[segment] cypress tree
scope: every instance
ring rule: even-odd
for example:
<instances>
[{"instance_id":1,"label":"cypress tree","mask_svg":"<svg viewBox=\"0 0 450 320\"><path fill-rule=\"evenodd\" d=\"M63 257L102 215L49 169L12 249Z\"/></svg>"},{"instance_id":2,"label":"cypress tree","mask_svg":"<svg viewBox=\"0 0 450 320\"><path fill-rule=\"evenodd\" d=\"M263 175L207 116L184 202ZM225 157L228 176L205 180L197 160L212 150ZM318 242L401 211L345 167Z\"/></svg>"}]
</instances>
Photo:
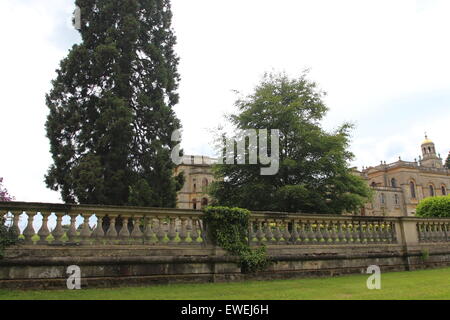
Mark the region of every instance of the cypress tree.
<instances>
[{"instance_id":1,"label":"cypress tree","mask_svg":"<svg viewBox=\"0 0 450 320\"><path fill-rule=\"evenodd\" d=\"M50 112L46 124L47 135L50 140L53 162L46 176L46 183L49 188L60 192L64 201L70 203L132 205L174 207L176 203L176 191L182 186L182 177L172 177L174 165L170 158L170 152L175 143L171 141L171 133L181 126L172 108L178 101L177 87L180 78L177 71L178 59L174 51L176 40L171 25L172 14L169 0L75 0L81 12L81 43L73 46L67 57L62 60L50 92L45 99Z\"/></svg>"}]
</instances>

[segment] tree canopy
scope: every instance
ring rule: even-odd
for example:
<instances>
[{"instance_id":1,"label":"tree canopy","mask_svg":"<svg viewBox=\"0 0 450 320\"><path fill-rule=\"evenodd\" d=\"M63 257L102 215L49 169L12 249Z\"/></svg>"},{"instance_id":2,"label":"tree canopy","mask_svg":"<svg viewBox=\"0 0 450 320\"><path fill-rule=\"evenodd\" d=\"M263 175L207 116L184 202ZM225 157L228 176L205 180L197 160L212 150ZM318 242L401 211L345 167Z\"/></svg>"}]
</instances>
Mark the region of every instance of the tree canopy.
<instances>
[{"instance_id":1,"label":"tree canopy","mask_svg":"<svg viewBox=\"0 0 450 320\"><path fill-rule=\"evenodd\" d=\"M176 192L181 186L183 179L172 177L174 165L170 158L170 150L175 144L171 139L172 132L181 126L172 108L178 101L177 89L180 77L177 71L178 59L174 51L176 40L171 25L172 14L169 0L132 0L122 1L100 0L75 0L81 11L81 43L73 46L67 57L62 60L51 90L45 99L50 112L46 125L47 135L50 140L53 163L46 176L46 183L49 188L60 192L64 201L70 203L157 206L162 207L174 207L176 203Z\"/></svg>"},{"instance_id":2,"label":"tree canopy","mask_svg":"<svg viewBox=\"0 0 450 320\"><path fill-rule=\"evenodd\" d=\"M345 122L333 132L327 132L320 125L328 109L323 100L325 93L318 89L316 83L308 80L306 71L299 78L293 79L284 74L266 74L259 85L254 89L253 93L236 101L237 112L229 117L230 122L237 130L258 129L280 129L279 154L279 169L276 175L260 175L260 165L248 164L249 153L247 148L247 164L218 164L214 168L217 181L212 184L210 191L217 205L236 206L252 210L263 210L297 212L308 212L336 214L357 211L371 198L371 191L366 182L349 168L349 162L354 156L348 149L351 125Z\"/></svg>"}]
</instances>

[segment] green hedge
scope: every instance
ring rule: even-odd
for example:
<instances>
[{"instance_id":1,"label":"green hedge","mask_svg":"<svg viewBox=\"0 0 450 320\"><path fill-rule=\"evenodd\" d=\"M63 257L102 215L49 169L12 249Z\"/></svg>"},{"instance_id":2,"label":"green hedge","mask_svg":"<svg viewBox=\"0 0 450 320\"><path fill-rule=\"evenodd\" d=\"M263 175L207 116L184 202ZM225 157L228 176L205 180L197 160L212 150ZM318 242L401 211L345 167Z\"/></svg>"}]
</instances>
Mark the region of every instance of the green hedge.
<instances>
[{"instance_id":1,"label":"green hedge","mask_svg":"<svg viewBox=\"0 0 450 320\"><path fill-rule=\"evenodd\" d=\"M416 216L423 217L450 217L450 195L446 195L448 196L431 197L423 199L419 204L416 211Z\"/></svg>"},{"instance_id":2,"label":"green hedge","mask_svg":"<svg viewBox=\"0 0 450 320\"><path fill-rule=\"evenodd\" d=\"M270 263L267 255L265 245L255 249L251 249L248 242L247 234L249 227L249 219L251 214L248 210L239 208L219 207L208 207L204 209L204 220L207 226L208 237L212 242L234 255L239 256L240 260L240 265L242 272L247 273L265 270Z\"/></svg>"}]
</instances>

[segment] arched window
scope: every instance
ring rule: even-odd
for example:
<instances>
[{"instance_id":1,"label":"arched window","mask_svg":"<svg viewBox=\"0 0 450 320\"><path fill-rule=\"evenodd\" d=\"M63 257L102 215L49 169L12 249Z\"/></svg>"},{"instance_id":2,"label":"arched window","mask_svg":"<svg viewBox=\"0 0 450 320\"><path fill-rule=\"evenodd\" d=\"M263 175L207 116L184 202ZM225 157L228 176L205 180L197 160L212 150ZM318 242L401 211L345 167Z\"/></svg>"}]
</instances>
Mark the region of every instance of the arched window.
<instances>
[{"instance_id":1,"label":"arched window","mask_svg":"<svg viewBox=\"0 0 450 320\"><path fill-rule=\"evenodd\" d=\"M442 186L441 189L442 194L443 196L447 195L446 188L446 186Z\"/></svg>"},{"instance_id":2,"label":"arched window","mask_svg":"<svg viewBox=\"0 0 450 320\"><path fill-rule=\"evenodd\" d=\"M202 207L208 206L208 199L207 198L203 198L201 202Z\"/></svg>"},{"instance_id":3,"label":"arched window","mask_svg":"<svg viewBox=\"0 0 450 320\"><path fill-rule=\"evenodd\" d=\"M207 178L204 178L202 181L202 191L205 192L207 191L207 188L209 183Z\"/></svg>"},{"instance_id":4,"label":"arched window","mask_svg":"<svg viewBox=\"0 0 450 320\"><path fill-rule=\"evenodd\" d=\"M372 188L374 188L378 185L374 182L372 182L371 185Z\"/></svg>"},{"instance_id":5,"label":"arched window","mask_svg":"<svg viewBox=\"0 0 450 320\"><path fill-rule=\"evenodd\" d=\"M197 200L194 198L192 201L193 205L193 209L196 210L197 208Z\"/></svg>"},{"instance_id":6,"label":"arched window","mask_svg":"<svg viewBox=\"0 0 450 320\"><path fill-rule=\"evenodd\" d=\"M415 200L416 196L416 191L415 184L412 180L410 183L410 188L411 198L414 198Z\"/></svg>"},{"instance_id":7,"label":"arched window","mask_svg":"<svg viewBox=\"0 0 450 320\"><path fill-rule=\"evenodd\" d=\"M431 185L429 187L430 196L433 197L435 196L435 192L434 187L435 186Z\"/></svg>"},{"instance_id":8,"label":"arched window","mask_svg":"<svg viewBox=\"0 0 450 320\"><path fill-rule=\"evenodd\" d=\"M394 188L398 187L397 186L397 182L395 178L392 178L391 181L391 186Z\"/></svg>"},{"instance_id":9,"label":"arched window","mask_svg":"<svg viewBox=\"0 0 450 320\"><path fill-rule=\"evenodd\" d=\"M196 179L193 179L193 193L196 193Z\"/></svg>"}]
</instances>

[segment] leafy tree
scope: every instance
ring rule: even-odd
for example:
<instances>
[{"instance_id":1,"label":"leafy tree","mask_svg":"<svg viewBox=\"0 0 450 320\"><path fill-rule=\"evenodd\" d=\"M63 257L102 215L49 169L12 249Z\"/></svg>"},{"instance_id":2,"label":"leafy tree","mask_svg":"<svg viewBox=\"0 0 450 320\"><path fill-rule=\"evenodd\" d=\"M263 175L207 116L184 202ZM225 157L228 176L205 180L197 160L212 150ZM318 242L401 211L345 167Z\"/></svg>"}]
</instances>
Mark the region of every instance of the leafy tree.
<instances>
[{"instance_id":1,"label":"leafy tree","mask_svg":"<svg viewBox=\"0 0 450 320\"><path fill-rule=\"evenodd\" d=\"M172 176L174 165L170 158L170 151L175 144L171 139L172 132L181 127L172 107L179 101L177 92L179 77L177 70L178 60L173 48L176 42L171 25L172 12L169 0L76 0L76 4L81 10L81 43L73 46L67 57L61 61L52 89L46 97L46 102L50 112L46 125L47 135L50 140L53 163L46 176L46 184L51 190L60 191L64 201L70 203L103 204L125 205L129 204L165 207L174 207L176 203L176 194L180 179Z\"/></svg>"},{"instance_id":2,"label":"leafy tree","mask_svg":"<svg viewBox=\"0 0 450 320\"><path fill-rule=\"evenodd\" d=\"M446 160L445 166L449 169L450 169L450 151L449 154Z\"/></svg>"},{"instance_id":3,"label":"leafy tree","mask_svg":"<svg viewBox=\"0 0 450 320\"><path fill-rule=\"evenodd\" d=\"M450 217L450 195L446 195L448 196L431 197L421 200L416 209L416 215L420 217Z\"/></svg>"},{"instance_id":4,"label":"leafy tree","mask_svg":"<svg viewBox=\"0 0 450 320\"><path fill-rule=\"evenodd\" d=\"M243 165L217 164L214 169L218 181L212 184L210 191L217 205L236 206L252 210L263 210L297 212L301 211L336 214L357 211L371 198L371 192L365 181L353 173L347 163L353 158L353 154L347 150L349 145L349 133L352 125L345 123L335 131L330 133L321 128L320 123L328 109L322 100L324 93L318 90L316 84L308 80L306 71L297 79L292 79L284 74L266 74L252 94L236 101L237 113L229 116L230 123L239 130L254 129L280 129L279 170L276 175L260 175L260 166L248 164ZM249 164L249 151L245 156ZM268 144L270 152L270 139Z\"/></svg>"}]
</instances>

